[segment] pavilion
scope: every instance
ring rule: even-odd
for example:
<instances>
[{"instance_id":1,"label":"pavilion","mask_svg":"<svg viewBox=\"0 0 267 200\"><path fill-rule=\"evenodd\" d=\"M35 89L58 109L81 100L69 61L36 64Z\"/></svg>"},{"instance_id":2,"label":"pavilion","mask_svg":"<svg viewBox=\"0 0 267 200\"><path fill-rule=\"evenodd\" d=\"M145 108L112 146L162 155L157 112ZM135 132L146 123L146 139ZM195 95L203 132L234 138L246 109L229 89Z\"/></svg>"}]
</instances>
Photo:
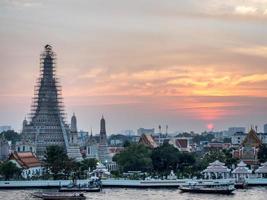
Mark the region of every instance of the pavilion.
<instances>
[{"instance_id":1,"label":"pavilion","mask_svg":"<svg viewBox=\"0 0 267 200\"><path fill-rule=\"evenodd\" d=\"M250 178L251 174L252 174L252 170L250 170L247 166L247 164L242 161L240 161L240 162L237 166L232 172L233 178L235 178L237 180L242 180L246 178Z\"/></svg>"},{"instance_id":2,"label":"pavilion","mask_svg":"<svg viewBox=\"0 0 267 200\"><path fill-rule=\"evenodd\" d=\"M266 162L262 164L262 166L258 168L255 172L258 176L258 177L263 178L267 178L267 162Z\"/></svg>"},{"instance_id":3,"label":"pavilion","mask_svg":"<svg viewBox=\"0 0 267 200\"><path fill-rule=\"evenodd\" d=\"M230 172L231 170L226 167L225 164L217 160L209 164L209 166L202 172L204 175L205 179L225 179L230 178Z\"/></svg>"}]
</instances>

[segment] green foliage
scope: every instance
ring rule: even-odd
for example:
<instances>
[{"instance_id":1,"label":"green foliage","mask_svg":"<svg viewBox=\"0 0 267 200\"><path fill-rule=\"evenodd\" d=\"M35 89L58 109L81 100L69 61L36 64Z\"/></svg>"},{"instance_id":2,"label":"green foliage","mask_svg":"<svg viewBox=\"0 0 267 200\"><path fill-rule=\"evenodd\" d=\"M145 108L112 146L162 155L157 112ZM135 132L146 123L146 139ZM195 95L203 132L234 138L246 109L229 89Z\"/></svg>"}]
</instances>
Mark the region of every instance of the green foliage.
<instances>
[{"instance_id":1,"label":"green foliage","mask_svg":"<svg viewBox=\"0 0 267 200\"><path fill-rule=\"evenodd\" d=\"M59 174L64 174L69 175L71 171L71 170L74 166L74 161L71 159L69 159L66 153L62 147L54 145L47 147L44 157L44 160L45 166L48 170L50 172L53 174L53 178L55 179L57 178Z\"/></svg>"},{"instance_id":2,"label":"green foliage","mask_svg":"<svg viewBox=\"0 0 267 200\"><path fill-rule=\"evenodd\" d=\"M147 171L152 169L152 161L150 155L151 157L151 150L145 146L141 144L133 144L128 147L122 152L118 154L113 157L113 160L119 164L120 168L120 170L125 172L128 171Z\"/></svg>"},{"instance_id":3,"label":"green foliage","mask_svg":"<svg viewBox=\"0 0 267 200\"><path fill-rule=\"evenodd\" d=\"M4 131L1 133L0 134L0 138L3 134L4 136L6 139L6 140L11 141L13 145L18 141L20 141L21 137L21 135L16 132L12 130L7 130L9 131Z\"/></svg>"},{"instance_id":4,"label":"green foliage","mask_svg":"<svg viewBox=\"0 0 267 200\"><path fill-rule=\"evenodd\" d=\"M155 170L158 172L165 173L163 174L170 173L171 170L176 170L179 161L180 155L179 150L174 147L174 146L167 143L164 143L163 145L154 149L153 149L151 157L154 169Z\"/></svg>"},{"instance_id":5,"label":"green foliage","mask_svg":"<svg viewBox=\"0 0 267 200\"><path fill-rule=\"evenodd\" d=\"M19 177L21 173L21 169L16 166L16 164L10 161L6 161L0 165L0 173L3 177L4 175L5 180L9 180L10 178L14 178L15 176Z\"/></svg>"},{"instance_id":6,"label":"green foliage","mask_svg":"<svg viewBox=\"0 0 267 200\"><path fill-rule=\"evenodd\" d=\"M196 167L195 165L196 161L195 157L192 153L188 153L184 152L179 155L178 168L178 173L184 175L182 176L188 177L196 174Z\"/></svg>"},{"instance_id":7,"label":"green foliage","mask_svg":"<svg viewBox=\"0 0 267 200\"><path fill-rule=\"evenodd\" d=\"M128 140L126 140L123 145L124 148L125 146L125 148L130 146L131 144L132 143Z\"/></svg>"},{"instance_id":8,"label":"green foliage","mask_svg":"<svg viewBox=\"0 0 267 200\"><path fill-rule=\"evenodd\" d=\"M91 171L95 169L96 169L97 163L98 162L95 158L92 158L88 159L83 159L85 160L81 161L80 166L81 164L81 170L83 171L88 170L90 169Z\"/></svg>"},{"instance_id":9,"label":"green foliage","mask_svg":"<svg viewBox=\"0 0 267 200\"><path fill-rule=\"evenodd\" d=\"M261 145L258 152L258 158L260 162L266 162L267 160L267 145Z\"/></svg>"},{"instance_id":10,"label":"green foliage","mask_svg":"<svg viewBox=\"0 0 267 200\"><path fill-rule=\"evenodd\" d=\"M218 160L225 163L226 165L226 166L230 167L234 164L238 164L237 163L238 160L232 156L231 149L227 150L219 151L211 151L205 154L200 164L201 168L204 169L208 166L208 164L215 161L216 160Z\"/></svg>"}]
</instances>

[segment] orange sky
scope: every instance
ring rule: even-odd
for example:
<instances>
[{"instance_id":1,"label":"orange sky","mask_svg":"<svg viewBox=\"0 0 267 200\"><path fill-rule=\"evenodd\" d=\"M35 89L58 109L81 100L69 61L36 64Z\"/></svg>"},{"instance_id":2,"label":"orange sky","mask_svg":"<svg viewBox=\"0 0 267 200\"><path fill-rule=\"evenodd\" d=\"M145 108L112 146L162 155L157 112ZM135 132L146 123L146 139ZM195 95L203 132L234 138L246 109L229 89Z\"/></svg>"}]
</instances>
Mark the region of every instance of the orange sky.
<instances>
[{"instance_id":1,"label":"orange sky","mask_svg":"<svg viewBox=\"0 0 267 200\"><path fill-rule=\"evenodd\" d=\"M207 124L214 124L214 130L222 129L232 126L241 126L248 127L252 124L262 125L267 122L266 116L267 80L267 0L230 0L226 2L215 0L159 1L146 0L142 1L113 0L107 1L98 0L86 1L58 0L2 0L0 4L0 21L1 25L0 34L0 71L1 86L0 91L0 124L10 124L18 130L24 117L29 112L34 85L39 72L39 54L46 43L52 44L57 54L58 61L57 72L61 82L66 107L69 118L72 112L76 112L80 128L88 130L92 127L98 133L98 121L102 114L106 116L110 133L125 129L136 129L140 127L156 127L160 124L168 124L171 131L188 130L201 131L207 129Z\"/></svg>"}]
</instances>

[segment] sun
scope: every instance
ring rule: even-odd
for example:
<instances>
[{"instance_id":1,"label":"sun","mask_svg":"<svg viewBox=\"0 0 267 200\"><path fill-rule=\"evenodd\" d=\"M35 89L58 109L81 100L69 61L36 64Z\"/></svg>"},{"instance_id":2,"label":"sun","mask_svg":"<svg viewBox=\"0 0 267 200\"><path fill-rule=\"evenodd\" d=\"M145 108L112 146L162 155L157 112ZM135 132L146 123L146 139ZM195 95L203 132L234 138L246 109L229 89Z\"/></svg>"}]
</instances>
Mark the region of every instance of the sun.
<instances>
[{"instance_id":1,"label":"sun","mask_svg":"<svg viewBox=\"0 0 267 200\"><path fill-rule=\"evenodd\" d=\"M206 125L209 131L212 131L214 129L214 125L211 123L210 123Z\"/></svg>"}]
</instances>

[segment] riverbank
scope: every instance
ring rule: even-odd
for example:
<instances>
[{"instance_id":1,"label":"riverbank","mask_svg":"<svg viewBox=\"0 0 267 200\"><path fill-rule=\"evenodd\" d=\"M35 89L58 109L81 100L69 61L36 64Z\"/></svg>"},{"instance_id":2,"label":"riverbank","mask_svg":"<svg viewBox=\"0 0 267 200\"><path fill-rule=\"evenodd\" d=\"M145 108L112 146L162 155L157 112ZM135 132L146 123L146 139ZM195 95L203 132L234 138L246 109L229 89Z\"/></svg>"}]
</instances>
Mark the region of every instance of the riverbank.
<instances>
[{"instance_id":1,"label":"riverbank","mask_svg":"<svg viewBox=\"0 0 267 200\"><path fill-rule=\"evenodd\" d=\"M191 179L162 180L136 180L114 179L105 179L107 180L102 180L102 186L108 188L108 187L112 188L114 187L123 188L177 188ZM62 186L66 186L71 183L71 180L32 180L30 181L0 181L0 188L3 189L14 189L35 188L58 188ZM267 186L267 178L257 178L252 179L246 179L248 185L251 186ZM225 182L230 181L234 181L234 179L219 179L215 181ZM82 185L88 182L88 180L78 180L77 183ZM213 181L215 180L203 180L203 182L206 182Z\"/></svg>"}]
</instances>

